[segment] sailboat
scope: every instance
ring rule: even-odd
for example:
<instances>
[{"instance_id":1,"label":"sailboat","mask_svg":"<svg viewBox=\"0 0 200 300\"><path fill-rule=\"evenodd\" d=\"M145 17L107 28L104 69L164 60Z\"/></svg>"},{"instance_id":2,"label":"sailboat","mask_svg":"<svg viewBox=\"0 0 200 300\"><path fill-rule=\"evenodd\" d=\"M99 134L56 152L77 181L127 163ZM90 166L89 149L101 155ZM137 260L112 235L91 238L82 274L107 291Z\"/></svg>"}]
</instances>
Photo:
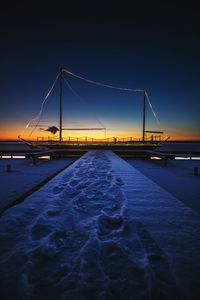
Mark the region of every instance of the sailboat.
<instances>
[{"instance_id":1,"label":"sailboat","mask_svg":"<svg viewBox=\"0 0 200 300\"><path fill-rule=\"evenodd\" d=\"M139 146L143 148L153 149L169 139L169 137L163 140L155 141L151 140L150 142L145 139L146 134L159 134L160 136L165 132L156 130L146 130L146 108L147 104L149 104L155 118L157 118L151 104L146 90L124 88L106 84L99 82L94 81L90 79L82 77L71 72L65 69L61 68L51 88L44 99L42 103L41 109L38 117L34 118L28 123L28 127L33 126L34 127L33 131L36 127L40 126L40 129L49 132L54 136L55 134L59 133L59 140L52 146L57 148L65 146L66 147L73 147L72 143L63 142L63 131L84 130L90 131L93 130L106 130L106 128L102 126L101 127L79 128L64 128L63 125L63 80L66 81L67 85L72 89L68 82L65 80L64 74L65 73L90 83L109 88L128 91L137 92L143 93L143 112L142 133L142 137L141 141L136 142L130 141L126 142L126 149L128 145L130 148L137 147L138 150ZM53 89L58 79L59 81L59 91L60 89L59 96L59 125L54 126L41 126L39 125L40 118L42 114L43 106ZM20 136L18 138L25 143L31 147L40 147L45 145L46 147L51 148L53 143L48 143L48 141L42 141L32 142L27 140ZM115 144L115 147L120 145L122 147L123 142L117 143L114 137L112 142L109 141L109 145ZM108 143L104 142L97 146L105 147ZM86 146L91 148L91 144L87 140ZM32 121L38 119L36 124L32 125ZM92 144L94 147L94 142Z\"/></svg>"}]
</instances>

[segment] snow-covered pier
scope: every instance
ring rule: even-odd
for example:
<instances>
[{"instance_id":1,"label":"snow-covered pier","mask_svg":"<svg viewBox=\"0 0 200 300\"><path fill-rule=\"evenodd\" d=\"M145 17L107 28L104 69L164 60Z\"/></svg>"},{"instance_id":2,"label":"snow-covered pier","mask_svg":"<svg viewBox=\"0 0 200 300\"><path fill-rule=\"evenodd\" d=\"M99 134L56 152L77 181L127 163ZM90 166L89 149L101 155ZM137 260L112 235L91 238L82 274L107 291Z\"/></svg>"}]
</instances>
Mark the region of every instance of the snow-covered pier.
<instances>
[{"instance_id":1,"label":"snow-covered pier","mask_svg":"<svg viewBox=\"0 0 200 300\"><path fill-rule=\"evenodd\" d=\"M185 206L173 196L157 185L111 151L100 151L92 150L84 155L72 165L50 181L42 188L30 196L22 203L6 211L0 220L0 289L4 299L96 299L174 299L198 300L200 296L200 216L191 209Z\"/></svg>"}]
</instances>

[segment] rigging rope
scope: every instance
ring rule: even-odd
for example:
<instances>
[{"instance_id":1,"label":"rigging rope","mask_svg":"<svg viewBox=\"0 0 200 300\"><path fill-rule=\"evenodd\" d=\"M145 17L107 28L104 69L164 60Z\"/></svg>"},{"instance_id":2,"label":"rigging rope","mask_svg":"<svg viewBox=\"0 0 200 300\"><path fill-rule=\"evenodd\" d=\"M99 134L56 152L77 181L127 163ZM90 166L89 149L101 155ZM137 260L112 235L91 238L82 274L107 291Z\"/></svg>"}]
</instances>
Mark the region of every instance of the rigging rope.
<instances>
[{"instance_id":1,"label":"rigging rope","mask_svg":"<svg viewBox=\"0 0 200 300\"><path fill-rule=\"evenodd\" d=\"M147 92L145 90L144 92L146 96L146 98L150 107L153 114L158 124L159 126L160 124L160 122L158 118L157 117L156 113L153 108L151 103Z\"/></svg>"},{"instance_id":2,"label":"rigging rope","mask_svg":"<svg viewBox=\"0 0 200 300\"><path fill-rule=\"evenodd\" d=\"M62 77L70 90L71 90L72 93L87 105L87 102L75 91L64 76L62 76ZM105 127L101 121L100 122L99 118L96 117L96 119L101 126L101 127ZM89 108L90 110L91 112L91 108ZM95 113L93 112L92 112L93 114Z\"/></svg>"},{"instance_id":3,"label":"rigging rope","mask_svg":"<svg viewBox=\"0 0 200 300\"><path fill-rule=\"evenodd\" d=\"M147 91L144 89L135 89L123 87L120 87L112 85L106 84L96 81L91 80L87 78L77 75L74 73L73 73L66 69L63 69L63 71L72 76L87 82L93 84L100 86L109 88L113 89L126 91L133 92L141 92L145 93L147 100L154 117L159 125L160 125L160 123L154 110L149 98Z\"/></svg>"},{"instance_id":4,"label":"rigging rope","mask_svg":"<svg viewBox=\"0 0 200 300\"><path fill-rule=\"evenodd\" d=\"M58 79L61 75L68 87L76 97L85 102L81 96L75 91L66 79L62 74L62 72L64 72L74 77L92 84L108 88L117 90L121 90L131 92L140 92L145 93L146 98L150 108L158 124L160 125L160 123L154 110L150 101L147 91L144 89L137 89L122 87L112 85L103 83L86 78L82 76L76 74L66 69L62 69L62 71L58 73L51 87L42 102L38 115L32 119L28 122L25 128L29 128L29 127L32 122L37 120L37 122L34 126L33 129L29 135L30 136L32 135L39 123L41 119L44 107L45 104L52 91L53 90ZM102 127L104 127L104 126L100 121L98 118L97 120Z\"/></svg>"},{"instance_id":5,"label":"rigging rope","mask_svg":"<svg viewBox=\"0 0 200 300\"><path fill-rule=\"evenodd\" d=\"M133 92L143 92L146 90L142 89L133 89L129 88L121 87L110 85L95 81L89 79L75 74L65 69L63 69L63 71L70 75L85 81L90 83L104 87L110 88L113 89L128 91Z\"/></svg>"},{"instance_id":6,"label":"rigging rope","mask_svg":"<svg viewBox=\"0 0 200 300\"><path fill-rule=\"evenodd\" d=\"M38 125L40 121L43 111L44 105L46 101L50 95L59 77L61 73L62 72L59 72L56 77L56 78L48 92L45 97L43 101L42 102L40 110L37 116L30 120L27 124L25 128L29 128L30 124L34 121L38 120L36 124L33 129L29 135L30 137Z\"/></svg>"}]
</instances>

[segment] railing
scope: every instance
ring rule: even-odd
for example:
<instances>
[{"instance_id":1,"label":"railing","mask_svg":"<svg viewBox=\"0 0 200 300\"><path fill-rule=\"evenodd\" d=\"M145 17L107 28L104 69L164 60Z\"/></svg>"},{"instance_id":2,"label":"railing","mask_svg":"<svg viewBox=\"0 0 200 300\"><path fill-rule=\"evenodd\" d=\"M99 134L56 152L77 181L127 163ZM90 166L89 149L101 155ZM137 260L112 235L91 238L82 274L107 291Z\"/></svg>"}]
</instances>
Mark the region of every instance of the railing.
<instances>
[{"instance_id":1,"label":"railing","mask_svg":"<svg viewBox=\"0 0 200 300\"><path fill-rule=\"evenodd\" d=\"M80 137L72 137L70 136L66 138L62 138L62 143L65 144L77 145L84 144L132 144L140 142L142 142L142 138L124 137L119 137L99 138L95 138L86 136ZM58 138L48 137L37 137L36 142L39 143L49 143L53 144L59 142ZM161 137L160 135L158 136L145 137L145 142L150 142L152 143L161 141Z\"/></svg>"}]
</instances>

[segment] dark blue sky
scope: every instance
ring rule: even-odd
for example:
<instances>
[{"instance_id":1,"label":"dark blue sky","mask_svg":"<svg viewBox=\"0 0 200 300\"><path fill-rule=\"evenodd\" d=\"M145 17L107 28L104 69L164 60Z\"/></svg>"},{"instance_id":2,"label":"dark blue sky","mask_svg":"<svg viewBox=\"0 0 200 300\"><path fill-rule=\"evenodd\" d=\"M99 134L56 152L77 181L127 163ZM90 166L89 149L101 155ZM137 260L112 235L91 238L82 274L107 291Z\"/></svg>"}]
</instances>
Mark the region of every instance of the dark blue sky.
<instances>
[{"instance_id":1,"label":"dark blue sky","mask_svg":"<svg viewBox=\"0 0 200 300\"><path fill-rule=\"evenodd\" d=\"M1 103L0 122L2 137L16 135L39 110L41 101L62 65L73 72L101 82L134 88L145 88L149 93L150 98L161 122L162 129L173 138L200 138L200 131L199 118L200 112L199 89L200 67L200 28L198 10L195 2L184 3L175 1L106 1L84 1L28 1L8 2L1 12L1 80L0 99ZM129 135L140 134L141 130L142 97L134 96L132 103L130 95L120 94L103 89L91 88L85 84L72 79L71 84L88 102L89 106L103 123L111 130ZM80 122L87 124L91 114L79 104L75 107L75 98L66 91L66 118L69 122ZM58 97L55 92L51 99Z\"/></svg>"}]
</instances>

